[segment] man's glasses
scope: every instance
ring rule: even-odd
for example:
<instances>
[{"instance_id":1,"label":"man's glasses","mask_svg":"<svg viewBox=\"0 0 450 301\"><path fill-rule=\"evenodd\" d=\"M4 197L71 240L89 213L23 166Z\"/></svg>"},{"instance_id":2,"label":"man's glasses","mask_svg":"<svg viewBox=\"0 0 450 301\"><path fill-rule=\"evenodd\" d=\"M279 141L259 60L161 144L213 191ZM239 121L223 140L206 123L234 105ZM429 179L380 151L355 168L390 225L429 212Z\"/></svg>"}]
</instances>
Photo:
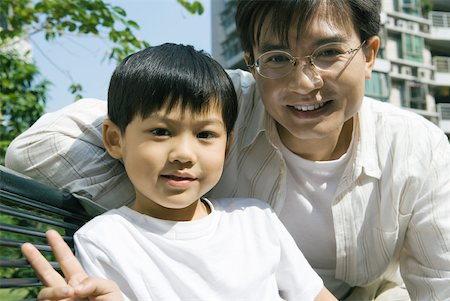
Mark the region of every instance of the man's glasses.
<instances>
[{"instance_id":1,"label":"man's glasses","mask_svg":"<svg viewBox=\"0 0 450 301\"><path fill-rule=\"evenodd\" d=\"M320 72L339 72L345 68L348 63L362 46L367 42L363 41L357 48L350 48L344 43L336 42L325 44L319 47L310 55L303 57L295 57L285 51L279 50L269 51L264 53L257 58L254 64L247 66L254 69L263 77L270 79L278 79L286 76L293 70L295 66L299 65L301 61L306 60L305 64L309 66L313 70Z\"/></svg>"}]
</instances>

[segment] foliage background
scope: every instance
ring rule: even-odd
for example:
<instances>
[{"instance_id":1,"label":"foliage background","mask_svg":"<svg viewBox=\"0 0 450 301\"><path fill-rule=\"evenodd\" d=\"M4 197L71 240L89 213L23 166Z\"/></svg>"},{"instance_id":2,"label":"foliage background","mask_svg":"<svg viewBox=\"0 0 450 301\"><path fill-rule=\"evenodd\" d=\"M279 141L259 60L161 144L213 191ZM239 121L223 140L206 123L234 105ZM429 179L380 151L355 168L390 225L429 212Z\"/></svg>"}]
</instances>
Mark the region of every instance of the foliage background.
<instances>
[{"instance_id":1,"label":"foliage background","mask_svg":"<svg viewBox=\"0 0 450 301\"><path fill-rule=\"evenodd\" d=\"M44 34L47 41L51 43L68 33L107 39L110 45L110 51L105 58L114 62L122 60L126 55L148 46L149 42L137 39L135 33L139 29L139 25L134 21L128 18L125 10L120 7L109 4L102 0L0 0L0 130L0 164L4 164L4 155L11 140L26 129L44 113L47 96L48 88L51 83L41 75L39 69L30 57L28 51L22 47L23 41L39 33ZM176 0L179 4L192 14L203 14L203 5L197 1ZM73 79L68 89L76 99L81 98L83 90L82 86Z\"/></svg>"}]
</instances>

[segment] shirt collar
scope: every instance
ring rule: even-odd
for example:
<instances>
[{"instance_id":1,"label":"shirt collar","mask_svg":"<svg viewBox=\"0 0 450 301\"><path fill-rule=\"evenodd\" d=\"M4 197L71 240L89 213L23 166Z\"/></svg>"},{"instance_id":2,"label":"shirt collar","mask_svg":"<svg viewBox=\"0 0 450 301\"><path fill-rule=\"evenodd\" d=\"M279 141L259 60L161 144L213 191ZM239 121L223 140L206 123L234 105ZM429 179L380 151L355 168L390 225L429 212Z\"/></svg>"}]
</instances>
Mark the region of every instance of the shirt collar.
<instances>
[{"instance_id":1,"label":"shirt collar","mask_svg":"<svg viewBox=\"0 0 450 301\"><path fill-rule=\"evenodd\" d=\"M360 109L356 116L357 120L356 121L354 130L356 130L355 143L356 148L355 151L355 170L362 172L369 176L380 179L381 174L381 170L377 153L376 128L374 116L372 109L372 102L376 100L365 97L363 101ZM354 173L355 178L360 175L355 173Z\"/></svg>"},{"instance_id":2,"label":"shirt collar","mask_svg":"<svg viewBox=\"0 0 450 301\"><path fill-rule=\"evenodd\" d=\"M377 148L375 119L371 107L374 100L364 96L360 110L355 116L354 131L355 131L353 140L354 146L353 154L354 158L354 163L352 175L354 181L362 172L369 176L380 179L381 174L381 170L378 159ZM273 147L277 148L281 143L277 130L275 120L265 111L264 106L260 105L260 110L255 110L249 120L248 126L249 128L245 133L243 142L244 148L253 143L260 134L265 133L267 139ZM253 128L255 130L249 130Z\"/></svg>"}]
</instances>

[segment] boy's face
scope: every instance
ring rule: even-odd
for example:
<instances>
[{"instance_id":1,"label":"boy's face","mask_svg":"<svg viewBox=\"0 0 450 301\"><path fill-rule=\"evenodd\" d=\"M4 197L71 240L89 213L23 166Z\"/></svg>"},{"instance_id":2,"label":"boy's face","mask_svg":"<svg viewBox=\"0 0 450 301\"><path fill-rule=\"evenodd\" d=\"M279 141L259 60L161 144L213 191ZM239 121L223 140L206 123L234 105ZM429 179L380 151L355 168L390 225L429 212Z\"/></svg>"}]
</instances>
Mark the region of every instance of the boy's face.
<instances>
[{"instance_id":1,"label":"boy's face","mask_svg":"<svg viewBox=\"0 0 450 301\"><path fill-rule=\"evenodd\" d=\"M360 108L364 93L364 83L370 76L373 65L373 60L365 55L363 48L353 53L346 65L339 70L331 72L324 70L320 71L310 70L308 65L302 67L297 65L287 76L277 79L264 78L253 69L252 72L256 80L261 97L267 111L278 123L278 128L282 141L292 149L297 145L302 145L299 141L325 141L330 137L338 137L344 123L352 118ZM332 41L342 42L350 49L355 49L362 43L351 24L344 26L332 26L324 18L316 17L310 23L308 29L298 33L296 24L292 25L289 34L289 46L283 45L268 29L268 24L264 25L258 45L254 46L254 57L257 58L262 54L269 50L279 49L288 52L295 57L303 57L312 54L316 48ZM370 54L373 46L379 45L368 40L365 44Z\"/></svg>"},{"instance_id":2,"label":"boy's face","mask_svg":"<svg viewBox=\"0 0 450 301\"><path fill-rule=\"evenodd\" d=\"M155 112L145 119L137 115L126 128L125 134L120 136L120 142L119 153L113 156L121 157L128 175L136 190L136 199L133 208L141 213L160 218L166 219L189 220L189 216L183 218L183 209L188 207L194 203L217 183L222 173L227 142L227 135L220 110L214 108L205 113L193 113L186 109L182 115L180 107L175 107L168 113L165 109Z\"/></svg>"}]
</instances>

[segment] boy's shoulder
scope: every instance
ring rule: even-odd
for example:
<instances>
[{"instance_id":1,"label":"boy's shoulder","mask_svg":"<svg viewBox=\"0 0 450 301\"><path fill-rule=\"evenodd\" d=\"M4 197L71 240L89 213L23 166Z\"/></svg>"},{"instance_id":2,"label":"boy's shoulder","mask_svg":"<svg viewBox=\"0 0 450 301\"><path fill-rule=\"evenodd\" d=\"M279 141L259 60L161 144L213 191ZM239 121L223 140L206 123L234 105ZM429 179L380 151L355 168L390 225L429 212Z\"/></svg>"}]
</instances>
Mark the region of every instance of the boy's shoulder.
<instances>
[{"instance_id":1,"label":"boy's shoulder","mask_svg":"<svg viewBox=\"0 0 450 301\"><path fill-rule=\"evenodd\" d=\"M126 222L122 208L112 209L107 211L102 214L95 217L82 226L76 233L76 235L80 235L87 234L92 235L92 233L105 233L105 232L109 233L119 224Z\"/></svg>"},{"instance_id":2,"label":"boy's shoulder","mask_svg":"<svg viewBox=\"0 0 450 301\"><path fill-rule=\"evenodd\" d=\"M227 212L244 211L266 212L264 211L272 212L270 205L258 199L252 198L219 198L210 200L213 205L215 210Z\"/></svg>"}]
</instances>

